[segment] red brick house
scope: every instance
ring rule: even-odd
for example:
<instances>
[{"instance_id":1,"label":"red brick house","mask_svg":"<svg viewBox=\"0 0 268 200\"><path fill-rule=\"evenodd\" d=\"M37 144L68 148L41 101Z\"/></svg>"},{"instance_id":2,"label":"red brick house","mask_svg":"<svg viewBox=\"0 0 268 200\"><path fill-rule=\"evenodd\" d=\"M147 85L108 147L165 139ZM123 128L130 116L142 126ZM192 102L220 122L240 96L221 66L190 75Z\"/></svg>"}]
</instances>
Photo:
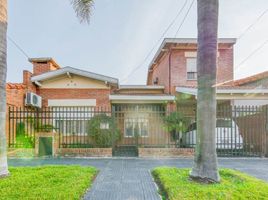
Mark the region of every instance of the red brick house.
<instances>
[{"instance_id":1,"label":"red brick house","mask_svg":"<svg viewBox=\"0 0 268 200\"><path fill-rule=\"evenodd\" d=\"M94 116L89 112L96 110L102 110L106 111L112 109L116 110L120 109L121 115L118 119L120 128L122 135L120 144L131 145L135 143L135 134L141 134L143 140L157 136L157 131L155 128L155 120L149 119L148 112L152 112L153 109L168 108L169 110L175 99L175 96L166 94L164 90L164 86L137 86L133 85L129 86L119 86L118 79L86 71L70 67L65 67L61 68L52 58L33 58L28 60L33 64L33 72L23 71L23 83L8 83L6 87L7 91L7 106L33 108L26 105L26 94L31 93L36 94L41 97L42 101L39 107L55 109L63 109L62 111L47 117L53 120L43 120L42 123L46 125L51 125L57 129L62 128L62 135L61 139L63 147L76 140L86 143L87 139L86 134L86 122L89 116ZM17 122L11 121L11 128L7 125L9 132L7 137L12 139L12 143L16 143L16 124L22 121L18 118ZM21 117L20 109L14 117ZM79 116L78 112L82 112L83 109L83 117ZM24 126L30 126L28 122L24 122ZM166 140L166 137L162 137L162 141ZM159 126L160 131L160 135L163 131Z\"/></svg>"},{"instance_id":2,"label":"red brick house","mask_svg":"<svg viewBox=\"0 0 268 200\"><path fill-rule=\"evenodd\" d=\"M7 83L7 104L24 107L24 100L26 92L32 92L42 97L42 107L59 105L64 106L99 106L108 107L110 106L109 95L114 89L118 87L118 79L98 74L69 67L62 68L51 58L37 58L28 60L33 64L33 73L26 71L23 72L23 83L19 84L15 84ZM14 95L17 95L17 99Z\"/></svg>"},{"instance_id":3,"label":"red brick house","mask_svg":"<svg viewBox=\"0 0 268 200\"><path fill-rule=\"evenodd\" d=\"M197 39L170 38L166 38L162 43L149 66L147 78L147 85L160 85L165 87L165 93L178 96L182 94L191 95L190 99L195 102L197 91L197 70L196 66L197 46ZM268 96L268 76L267 72L262 73L239 80L234 80L234 45L237 39L229 38L220 38L218 41L218 55L217 78L217 99L219 103L230 103L236 105L259 105L268 104L267 98Z\"/></svg>"}]
</instances>

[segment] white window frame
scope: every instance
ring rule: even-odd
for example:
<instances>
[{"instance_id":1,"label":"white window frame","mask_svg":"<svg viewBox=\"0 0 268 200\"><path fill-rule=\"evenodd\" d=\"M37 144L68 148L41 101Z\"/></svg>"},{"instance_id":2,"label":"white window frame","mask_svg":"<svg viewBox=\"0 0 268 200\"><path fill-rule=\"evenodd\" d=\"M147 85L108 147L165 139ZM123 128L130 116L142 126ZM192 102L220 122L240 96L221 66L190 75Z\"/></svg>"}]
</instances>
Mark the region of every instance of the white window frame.
<instances>
[{"instance_id":1,"label":"white window frame","mask_svg":"<svg viewBox=\"0 0 268 200\"><path fill-rule=\"evenodd\" d=\"M146 118L125 118L124 121L124 137L127 138L133 138L135 135L134 130L135 132L134 128L135 130L135 125L138 124L138 135L139 137L143 137L144 138L149 137L149 126L148 119ZM128 123L132 123L132 133L131 135L127 135L126 132L127 126L126 124ZM145 135L141 135L141 130L142 132L141 124L144 123L145 123L147 128L146 130L147 134Z\"/></svg>"},{"instance_id":2,"label":"white window frame","mask_svg":"<svg viewBox=\"0 0 268 200\"><path fill-rule=\"evenodd\" d=\"M186 60L186 76L187 80L197 80L197 58L195 57L187 57ZM190 66L189 68L188 62L191 60L195 60L195 70L189 70ZM188 73L194 73L195 75L195 77L194 78L190 78L188 77ZM193 68L193 66L190 67Z\"/></svg>"}]
</instances>

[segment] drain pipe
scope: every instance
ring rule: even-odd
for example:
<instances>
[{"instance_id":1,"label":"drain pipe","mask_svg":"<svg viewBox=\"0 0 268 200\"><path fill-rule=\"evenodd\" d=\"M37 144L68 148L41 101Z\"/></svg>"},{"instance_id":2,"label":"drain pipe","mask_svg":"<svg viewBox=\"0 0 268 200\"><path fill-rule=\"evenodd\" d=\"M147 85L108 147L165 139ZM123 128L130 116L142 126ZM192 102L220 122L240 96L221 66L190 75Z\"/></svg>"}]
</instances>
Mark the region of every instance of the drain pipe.
<instances>
[{"instance_id":1,"label":"drain pipe","mask_svg":"<svg viewBox=\"0 0 268 200\"><path fill-rule=\"evenodd\" d=\"M168 57L169 61L169 66L168 64L169 70L168 68L169 72L169 94L171 94L171 61L172 49L170 49L169 54L169 59Z\"/></svg>"}]
</instances>

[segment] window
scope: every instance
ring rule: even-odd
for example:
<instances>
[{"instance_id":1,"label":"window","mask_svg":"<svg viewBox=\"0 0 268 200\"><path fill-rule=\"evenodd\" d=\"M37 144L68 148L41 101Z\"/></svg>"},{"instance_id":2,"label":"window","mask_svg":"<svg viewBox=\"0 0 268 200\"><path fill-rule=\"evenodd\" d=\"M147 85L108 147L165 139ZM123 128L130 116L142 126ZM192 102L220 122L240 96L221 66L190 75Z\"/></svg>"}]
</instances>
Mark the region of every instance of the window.
<instances>
[{"instance_id":1,"label":"window","mask_svg":"<svg viewBox=\"0 0 268 200\"><path fill-rule=\"evenodd\" d=\"M135 136L148 137L148 119L136 118L132 118L134 119L125 119L125 137L133 137Z\"/></svg>"},{"instance_id":2,"label":"window","mask_svg":"<svg viewBox=\"0 0 268 200\"><path fill-rule=\"evenodd\" d=\"M100 129L109 129L109 123L100 123Z\"/></svg>"},{"instance_id":3,"label":"window","mask_svg":"<svg viewBox=\"0 0 268 200\"><path fill-rule=\"evenodd\" d=\"M197 78L197 62L196 58L187 58L186 62L188 63L186 63L187 67L187 79L190 80L196 80Z\"/></svg>"},{"instance_id":4,"label":"window","mask_svg":"<svg viewBox=\"0 0 268 200\"><path fill-rule=\"evenodd\" d=\"M81 120L56 120L56 128L61 134L70 135L87 135L88 129L87 122L89 121Z\"/></svg>"}]
</instances>

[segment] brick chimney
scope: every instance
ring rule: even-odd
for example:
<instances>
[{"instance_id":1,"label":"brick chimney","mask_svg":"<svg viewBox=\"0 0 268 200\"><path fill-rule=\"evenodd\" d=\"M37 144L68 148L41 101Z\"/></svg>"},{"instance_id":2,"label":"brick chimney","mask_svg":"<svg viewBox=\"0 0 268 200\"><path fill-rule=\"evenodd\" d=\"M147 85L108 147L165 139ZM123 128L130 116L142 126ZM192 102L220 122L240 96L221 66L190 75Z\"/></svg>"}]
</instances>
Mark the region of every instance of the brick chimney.
<instances>
[{"instance_id":1,"label":"brick chimney","mask_svg":"<svg viewBox=\"0 0 268 200\"><path fill-rule=\"evenodd\" d=\"M23 83L26 87L26 92L36 92L36 87L31 81L32 73L26 70L24 70L23 73Z\"/></svg>"},{"instance_id":2,"label":"brick chimney","mask_svg":"<svg viewBox=\"0 0 268 200\"><path fill-rule=\"evenodd\" d=\"M47 72L59 69L61 67L51 58L30 58L29 61L30 62L33 64L33 76L39 75L44 73Z\"/></svg>"}]
</instances>

